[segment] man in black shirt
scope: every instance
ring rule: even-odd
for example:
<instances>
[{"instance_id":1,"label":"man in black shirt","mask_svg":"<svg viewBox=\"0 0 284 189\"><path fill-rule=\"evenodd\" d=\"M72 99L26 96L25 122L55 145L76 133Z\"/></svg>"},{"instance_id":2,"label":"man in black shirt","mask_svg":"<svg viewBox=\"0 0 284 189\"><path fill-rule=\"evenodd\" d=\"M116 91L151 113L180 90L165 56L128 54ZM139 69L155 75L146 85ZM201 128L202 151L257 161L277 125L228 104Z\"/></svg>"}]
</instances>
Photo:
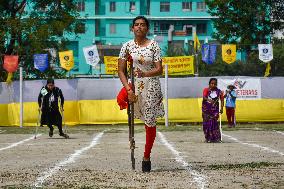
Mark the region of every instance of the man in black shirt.
<instances>
[{"instance_id":1,"label":"man in black shirt","mask_svg":"<svg viewBox=\"0 0 284 189\"><path fill-rule=\"evenodd\" d=\"M50 128L49 135L51 138L53 135L53 130L54 130L52 125L56 125L58 127L59 131L59 135L65 137L65 138L69 138L68 134L63 133L62 126L62 117L60 113L58 104L60 103L62 112L63 114L64 98L61 89L60 89L54 85L54 80L52 79L48 79L47 82L46 86L42 87L38 97L38 103L39 107L42 112L41 117L41 125L46 125Z\"/></svg>"}]
</instances>

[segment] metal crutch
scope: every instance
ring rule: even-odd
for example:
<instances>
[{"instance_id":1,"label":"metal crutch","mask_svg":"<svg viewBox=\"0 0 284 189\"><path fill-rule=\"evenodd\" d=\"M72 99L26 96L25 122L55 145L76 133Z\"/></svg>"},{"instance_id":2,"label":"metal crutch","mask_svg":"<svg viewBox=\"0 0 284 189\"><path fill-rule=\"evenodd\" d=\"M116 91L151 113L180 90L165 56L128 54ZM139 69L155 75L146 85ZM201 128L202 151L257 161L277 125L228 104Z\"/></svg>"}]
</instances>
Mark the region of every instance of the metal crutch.
<instances>
[{"instance_id":1,"label":"metal crutch","mask_svg":"<svg viewBox=\"0 0 284 189\"><path fill-rule=\"evenodd\" d=\"M64 116L64 111L62 106L61 108L61 113L62 119L64 126L64 133L67 133L67 129Z\"/></svg>"},{"instance_id":2,"label":"metal crutch","mask_svg":"<svg viewBox=\"0 0 284 189\"><path fill-rule=\"evenodd\" d=\"M129 138L131 154L131 161L132 169L135 170L135 157L134 153L135 147L134 130L134 103L128 103L128 110L127 108L128 118L129 134ZM132 89L134 92L135 94L134 76L133 64L133 60L130 54L128 54L128 61L130 65L129 75L131 81ZM125 70L126 76L128 75L127 72L127 65Z\"/></svg>"},{"instance_id":3,"label":"metal crutch","mask_svg":"<svg viewBox=\"0 0 284 189\"><path fill-rule=\"evenodd\" d=\"M43 98L41 98L41 106L38 110L38 115L37 124L35 130L35 134L34 139L36 139L38 131L38 128L41 123L42 108L43 102Z\"/></svg>"},{"instance_id":4,"label":"metal crutch","mask_svg":"<svg viewBox=\"0 0 284 189\"><path fill-rule=\"evenodd\" d=\"M219 112L219 123L220 137L222 143L222 116L221 112ZM219 111L220 111L221 105L221 101L219 101Z\"/></svg>"},{"instance_id":5,"label":"metal crutch","mask_svg":"<svg viewBox=\"0 0 284 189\"><path fill-rule=\"evenodd\" d=\"M59 96L59 102L61 115L62 117L62 121L64 125L64 133L67 133L67 129L64 116L64 111L63 107L61 103L61 99Z\"/></svg>"}]
</instances>

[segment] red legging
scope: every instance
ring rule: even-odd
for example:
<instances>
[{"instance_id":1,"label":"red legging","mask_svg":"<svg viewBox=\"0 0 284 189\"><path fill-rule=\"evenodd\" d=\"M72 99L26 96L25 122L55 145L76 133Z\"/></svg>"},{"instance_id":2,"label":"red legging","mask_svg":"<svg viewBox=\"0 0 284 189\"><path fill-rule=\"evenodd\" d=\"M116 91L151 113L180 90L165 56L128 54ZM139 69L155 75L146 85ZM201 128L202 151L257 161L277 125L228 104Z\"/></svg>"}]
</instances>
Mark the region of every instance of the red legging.
<instances>
[{"instance_id":1,"label":"red legging","mask_svg":"<svg viewBox=\"0 0 284 189\"><path fill-rule=\"evenodd\" d=\"M146 159L150 158L150 156L151 150L155 140L156 134L156 126L152 127L150 127L146 125L145 124L146 136L146 141L144 154L144 158L148 158Z\"/></svg>"},{"instance_id":2,"label":"red legging","mask_svg":"<svg viewBox=\"0 0 284 189\"><path fill-rule=\"evenodd\" d=\"M234 126L235 124L235 108L231 107L226 107L226 111L228 123L230 126Z\"/></svg>"}]
</instances>

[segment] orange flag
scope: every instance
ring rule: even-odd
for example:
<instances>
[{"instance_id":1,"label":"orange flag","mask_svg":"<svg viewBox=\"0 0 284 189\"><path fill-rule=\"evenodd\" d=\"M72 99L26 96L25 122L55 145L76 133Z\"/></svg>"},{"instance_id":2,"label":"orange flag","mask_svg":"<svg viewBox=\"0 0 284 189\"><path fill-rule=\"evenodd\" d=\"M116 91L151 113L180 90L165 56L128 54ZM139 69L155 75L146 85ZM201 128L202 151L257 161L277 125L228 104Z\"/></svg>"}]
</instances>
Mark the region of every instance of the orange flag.
<instances>
[{"instance_id":1,"label":"orange flag","mask_svg":"<svg viewBox=\"0 0 284 189\"><path fill-rule=\"evenodd\" d=\"M14 72L18 69L18 59L19 59L18 55L5 55L4 57L4 61L3 68L8 72L8 76L6 80L6 81L9 85L12 81L13 73Z\"/></svg>"},{"instance_id":2,"label":"orange flag","mask_svg":"<svg viewBox=\"0 0 284 189\"><path fill-rule=\"evenodd\" d=\"M15 72L18 68L18 62L19 56L17 55L5 55L4 58L4 63L3 67L7 72L11 73Z\"/></svg>"}]
</instances>

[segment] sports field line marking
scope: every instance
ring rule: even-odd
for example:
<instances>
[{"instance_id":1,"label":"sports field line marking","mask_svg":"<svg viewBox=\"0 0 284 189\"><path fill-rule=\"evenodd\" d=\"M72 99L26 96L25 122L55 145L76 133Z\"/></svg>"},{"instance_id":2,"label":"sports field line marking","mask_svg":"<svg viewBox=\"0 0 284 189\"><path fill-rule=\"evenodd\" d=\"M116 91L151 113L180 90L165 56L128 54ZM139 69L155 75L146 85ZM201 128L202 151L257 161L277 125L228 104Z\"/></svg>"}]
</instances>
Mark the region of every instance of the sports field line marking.
<instances>
[{"instance_id":1,"label":"sports field line marking","mask_svg":"<svg viewBox=\"0 0 284 189\"><path fill-rule=\"evenodd\" d=\"M31 137L18 142L12 144L6 147L2 148L0 148L0 151L12 148L24 143L30 140L34 139L34 136ZM41 136L43 134L38 134L38 136Z\"/></svg>"},{"instance_id":2,"label":"sports field line marking","mask_svg":"<svg viewBox=\"0 0 284 189\"><path fill-rule=\"evenodd\" d=\"M275 131L277 133L282 134L280 135L284 135L284 132L279 132L281 131L272 130Z\"/></svg>"},{"instance_id":3,"label":"sports field line marking","mask_svg":"<svg viewBox=\"0 0 284 189\"><path fill-rule=\"evenodd\" d=\"M0 130L0 133L2 133L6 132L6 130Z\"/></svg>"},{"instance_id":4,"label":"sports field line marking","mask_svg":"<svg viewBox=\"0 0 284 189\"><path fill-rule=\"evenodd\" d=\"M103 131L95 136L89 145L79 150L75 150L75 153L72 154L62 161L58 163L53 167L42 173L40 177L38 177L36 181L33 185L33 186L37 187L41 187L45 180L54 174L56 174L60 169L62 167L68 164L73 163L77 160L82 153L90 149L96 145L98 144L98 142L103 135L105 131Z\"/></svg>"},{"instance_id":5,"label":"sports field line marking","mask_svg":"<svg viewBox=\"0 0 284 189\"><path fill-rule=\"evenodd\" d=\"M195 183L197 183L198 187L201 189L206 188L204 187L208 185L207 184L206 177L197 171L192 169L192 165L186 162L180 154L182 153L178 151L177 151L172 144L169 143L166 138L161 132L157 132L159 136L161 141L175 156L175 160L180 163L181 163L184 168L192 175Z\"/></svg>"},{"instance_id":6,"label":"sports field line marking","mask_svg":"<svg viewBox=\"0 0 284 189\"><path fill-rule=\"evenodd\" d=\"M267 147L252 143L243 142L238 139L233 137L229 135L223 134L223 136L225 136L234 141L241 144L246 145L257 148L260 148L261 150L270 152L280 154L278 155L284 156L284 153L280 151L275 150L271 148Z\"/></svg>"}]
</instances>

